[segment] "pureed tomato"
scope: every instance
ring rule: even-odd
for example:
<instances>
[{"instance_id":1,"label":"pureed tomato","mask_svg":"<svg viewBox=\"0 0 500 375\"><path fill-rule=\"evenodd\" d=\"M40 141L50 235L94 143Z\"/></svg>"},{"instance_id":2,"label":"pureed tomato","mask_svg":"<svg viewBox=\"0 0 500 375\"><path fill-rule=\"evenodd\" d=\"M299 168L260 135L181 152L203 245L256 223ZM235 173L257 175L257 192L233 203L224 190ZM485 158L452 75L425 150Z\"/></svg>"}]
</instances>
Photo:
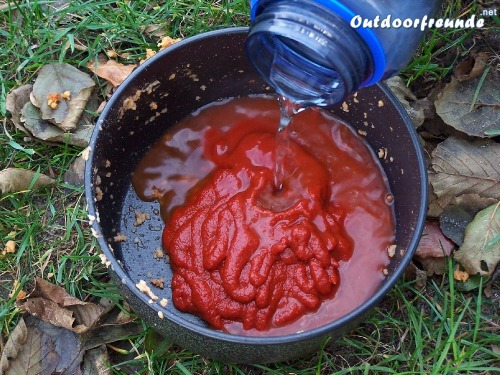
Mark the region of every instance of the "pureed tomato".
<instances>
[{"instance_id":1,"label":"pureed tomato","mask_svg":"<svg viewBox=\"0 0 500 375\"><path fill-rule=\"evenodd\" d=\"M139 196L144 200L159 199L166 226L163 233L163 245L169 256L174 275L172 281L173 302L178 309L198 315L215 328L238 334L284 334L313 328L342 316L357 307L371 295L383 279L382 270L389 262L385 249L394 239L392 209L384 202L388 192L386 180L374 156L360 138L346 125L318 110L309 109L297 114L288 129L289 140L284 159L285 175L282 188L278 190L275 185L276 132L279 121L279 108L275 99L266 96L234 99L206 107L182 121L168 132L146 155L134 173L133 184Z\"/></svg>"}]
</instances>

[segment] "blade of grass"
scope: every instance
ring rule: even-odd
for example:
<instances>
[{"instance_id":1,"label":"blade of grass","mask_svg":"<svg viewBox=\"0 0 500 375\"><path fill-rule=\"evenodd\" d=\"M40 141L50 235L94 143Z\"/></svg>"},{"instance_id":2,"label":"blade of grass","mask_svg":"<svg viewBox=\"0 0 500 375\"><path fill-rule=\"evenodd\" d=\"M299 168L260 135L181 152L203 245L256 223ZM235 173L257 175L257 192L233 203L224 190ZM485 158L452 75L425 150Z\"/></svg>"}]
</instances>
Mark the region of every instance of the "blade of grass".
<instances>
[{"instance_id":1,"label":"blade of grass","mask_svg":"<svg viewBox=\"0 0 500 375\"><path fill-rule=\"evenodd\" d=\"M472 112L476 104L480 91L482 87L491 67L491 65L488 65L485 69L480 79L476 88L469 108L469 112Z\"/></svg>"}]
</instances>

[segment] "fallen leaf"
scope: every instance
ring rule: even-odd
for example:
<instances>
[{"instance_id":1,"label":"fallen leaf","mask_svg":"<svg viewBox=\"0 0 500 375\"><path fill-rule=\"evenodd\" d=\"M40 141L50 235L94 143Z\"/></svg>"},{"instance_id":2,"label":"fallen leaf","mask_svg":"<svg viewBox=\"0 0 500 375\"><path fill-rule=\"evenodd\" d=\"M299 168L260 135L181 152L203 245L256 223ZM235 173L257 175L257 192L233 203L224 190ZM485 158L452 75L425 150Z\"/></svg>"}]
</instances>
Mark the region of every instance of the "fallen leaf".
<instances>
[{"instance_id":1,"label":"fallen leaf","mask_svg":"<svg viewBox=\"0 0 500 375\"><path fill-rule=\"evenodd\" d=\"M457 65L453 72L458 81L464 81L472 79L480 76L484 71L490 59L489 53L485 52L481 52L477 54L472 54L468 58Z\"/></svg>"},{"instance_id":2,"label":"fallen leaf","mask_svg":"<svg viewBox=\"0 0 500 375\"><path fill-rule=\"evenodd\" d=\"M444 213L446 208L450 205L456 206L474 215L481 210L497 202L497 200L493 198L488 198L482 197L478 194L464 194L454 197L450 200L449 195L445 195L440 198L439 199L433 190L432 185L429 186L429 199L427 216L435 218L439 218ZM429 180L433 180L436 173L432 170L428 171Z\"/></svg>"},{"instance_id":3,"label":"fallen leaf","mask_svg":"<svg viewBox=\"0 0 500 375\"><path fill-rule=\"evenodd\" d=\"M441 258L450 255L455 246L453 242L443 235L439 226L439 223L435 221L427 221L424 228L419 244L415 253L415 256L420 259L427 258Z\"/></svg>"},{"instance_id":4,"label":"fallen leaf","mask_svg":"<svg viewBox=\"0 0 500 375\"><path fill-rule=\"evenodd\" d=\"M482 198L492 198L496 200L500 200L500 163L500 144L487 140L479 140L471 141L450 137L436 147L432 155L432 167L435 173L428 175L434 192L439 198L441 207L446 207L456 197L465 194L476 194Z\"/></svg>"},{"instance_id":5,"label":"fallen leaf","mask_svg":"<svg viewBox=\"0 0 500 375\"><path fill-rule=\"evenodd\" d=\"M500 202L479 212L471 223L467 226L463 243L459 250L455 252L454 257L464 268L469 275L473 275L477 273L481 275L491 275L500 260Z\"/></svg>"},{"instance_id":6,"label":"fallen leaf","mask_svg":"<svg viewBox=\"0 0 500 375\"><path fill-rule=\"evenodd\" d=\"M485 285L484 289L484 293L487 298L492 299L493 304L495 304L500 305L500 296L499 283L497 283L497 279L499 278L500 274L500 267L497 267Z\"/></svg>"},{"instance_id":7,"label":"fallen leaf","mask_svg":"<svg viewBox=\"0 0 500 375\"><path fill-rule=\"evenodd\" d=\"M458 245L462 245L466 226L472 221L472 220L477 213L488 206L495 204L497 200L493 198L483 198L476 194L466 194L453 198L449 205L445 207L440 214L440 227L445 235Z\"/></svg>"},{"instance_id":8,"label":"fallen leaf","mask_svg":"<svg viewBox=\"0 0 500 375\"><path fill-rule=\"evenodd\" d=\"M403 276L406 281L411 281L415 280L415 285L416 289L421 290L425 289L427 279L427 275L425 271L417 267L414 262L410 262L410 263L405 270Z\"/></svg>"},{"instance_id":9,"label":"fallen leaf","mask_svg":"<svg viewBox=\"0 0 500 375\"><path fill-rule=\"evenodd\" d=\"M94 349L91 349L85 352L83 360L82 371L82 375L110 375L113 373L110 368L110 361L106 346L107 345L102 345Z\"/></svg>"},{"instance_id":10,"label":"fallen leaf","mask_svg":"<svg viewBox=\"0 0 500 375\"><path fill-rule=\"evenodd\" d=\"M0 375L40 374L45 375L59 374L64 375L85 374L99 375L106 374L107 365L105 344L121 340L142 332L143 328L141 324L133 323L120 324L115 320L121 310L111 305L103 310L103 314L92 329L83 333L78 333L61 327L57 327L32 316L21 319L9 338L0 357ZM65 297L61 291L46 284L44 292L55 291L56 295L55 299L64 304L73 303L74 297ZM83 372L81 370L84 353ZM95 365L89 365L91 360Z\"/></svg>"},{"instance_id":11,"label":"fallen leaf","mask_svg":"<svg viewBox=\"0 0 500 375\"><path fill-rule=\"evenodd\" d=\"M16 279L17 280L14 280L12 289L10 293L8 294L8 298L16 297L15 298L15 300L18 301L25 298L26 296L26 292L22 289L18 286L20 286L20 282Z\"/></svg>"},{"instance_id":12,"label":"fallen leaf","mask_svg":"<svg viewBox=\"0 0 500 375\"><path fill-rule=\"evenodd\" d=\"M143 25L139 27L139 31L142 33L152 37L161 38L165 36L165 33L164 26L156 24L150 24L148 25Z\"/></svg>"},{"instance_id":13,"label":"fallen leaf","mask_svg":"<svg viewBox=\"0 0 500 375\"><path fill-rule=\"evenodd\" d=\"M104 63L97 63L90 61L87 65L88 68L98 76L108 81L115 87L119 86L131 73L137 66L133 64L126 65L119 63L114 60L109 60Z\"/></svg>"},{"instance_id":14,"label":"fallen leaf","mask_svg":"<svg viewBox=\"0 0 500 375\"><path fill-rule=\"evenodd\" d=\"M474 216L480 211L496 203L498 201L494 198L486 198L482 197L478 194L464 194L454 198L451 203L452 204L457 206L463 209Z\"/></svg>"},{"instance_id":15,"label":"fallen leaf","mask_svg":"<svg viewBox=\"0 0 500 375\"><path fill-rule=\"evenodd\" d=\"M19 168L8 168L0 171L0 194L4 194L25 191L29 189L36 189L53 184L55 180L43 174L32 171Z\"/></svg>"},{"instance_id":16,"label":"fallen leaf","mask_svg":"<svg viewBox=\"0 0 500 375\"><path fill-rule=\"evenodd\" d=\"M500 97L498 94L500 90L500 83L499 75L494 69L490 69L489 73L483 81L481 76L462 82L455 78L448 84L438 96L435 105L437 114L443 119L445 123L460 131L472 136L483 137L489 137L491 133L500 130L500 117L498 114L498 109L500 105Z\"/></svg>"},{"instance_id":17,"label":"fallen leaf","mask_svg":"<svg viewBox=\"0 0 500 375\"><path fill-rule=\"evenodd\" d=\"M0 367L1 371L0 374L11 375L25 374L26 375L49 375L60 372L56 371L61 360L62 353L56 351L54 340L58 341L62 346L66 350L70 348L67 342L62 343L63 339L56 334L50 335L44 333L44 331L25 323L22 317L18 324L9 338L2 356ZM7 345L14 350L7 351Z\"/></svg>"},{"instance_id":18,"label":"fallen leaf","mask_svg":"<svg viewBox=\"0 0 500 375\"><path fill-rule=\"evenodd\" d=\"M67 309L62 308L55 302L42 298L33 298L27 297L26 301L19 305L21 309L55 326L64 328L71 329L75 320L73 316L73 312Z\"/></svg>"},{"instance_id":19,"label":"fallen leaf","mask_svg":"<svg viewBox=\"0 0 500 375\"><path fill-rule=\"evenodd\" d=\"M427 276L440 275L447 274L448 270L448 264L449 260L446 256L441 258L419 258L418 260Z\"/></svg>"},{"instance_id":20,"label":"fallen leaf","mask_svg":"<svg viewBox=\"0 0 500 375\"><path fill-rule=\"evenodd\" d=\"M462 292L468 292L477 289L481 284L485 285L489 277L490 276L473 275L469 275L469 276L466 281L455 281L455 289Z\"/></svg>"},{"instance_id":21,"label":"fallen leaf","mask_svg":"<svg viewBox=\"0 0 500 375\"><path fill-rule=\"evenodd\" d=\"M80 147L86 147L89 142L94 126L93 122L90 122L84 115L80 120L75 131L71 132L66 132L54 125L42 119L39 110L30 102L25 104L22 110L22 115L21 119L26 130L35 137L43 141L61 143L68 143L68 144Z\"/></svg>"},{"instance_id":22,"label":"fallen leaf","mask_svg":"<svg viewBox=\"0 0 500 375\"><path fill-rule=\"evenodd\" d=\"M442 213L444 212L444 208L449 204L449 200L443 199L440 200L438 196L434 192L432 185L430 182L436 173L432 170L428 170L429 188L428 201L428 205L427 216L433 218L439 218Z\"/></svg>"},{"instance_id":23,"label":"fallen leaf","mask_svg":"<svg viewBox=\"0 0 500 375\"><path fill-rule=\"evenodd\" d=\"M40 278L36 278L35 289L28 296L25 301L18 303L18 307L42 320L50 323L56 326L61 327L80 333L87 331L92 328L103 313L103 308L95 304L81 301L67 293L65 289L50 283Z\"/></svg>"},{"instance_id":24,"label":"fallen leaf","mask_svg":"<svg viewBox=\"0 0 500 375\"><path fill-rule=\"evenodd\" d=\"M22 351L27 339L28 335L26 325L22 317L19 322L10 335L8 340L5 345L1 354L0 361L0 372L1 374L5 373L8 369L10 365L9 363L11 359L16 358L18 354Z\"/></svg>"},{"instance_id":25,"label":"fallen leaf","mask_svg":"<svg viewBox=\"0 0 500 375\"><path fill-rule=\"evenodd\" d=\"M460 245L463 243L464 235L466 226L472 221L474 215L468 212L462 208L458 206L454 205L450 205L444 209L444 211L439 220L441 230L445 236L452 240L455 244Z\"/></svg>"},{"instance_id":26,"label":"fallen leaf","mask_svg":"<svg viewBox=\"0 0 500 375\"><path fill-rule=\"evenodd\" d=\"M41 119L49 121L64 131L71 131L75 130L90 98L96 82L91 79L89 75L66 63L54 63L45 65L40 71L36 80L33 86L32 98L33 104L41 110ZM63 95L66 91L70 91L71 100L60 100L56 108L52 108L47 101L48 96L55 93Z\"/></svg>"},{"instance_id":27,"label":"fallen leaf","mask_svg":"<svg viewBox=\"0 0 500 375\"><path fill-rule=\"evenodd\" d=\"M21 111L26 103L30 102L30 94L32 91L33 85L27 84L16 88L6 95L6 108L11 114L11 118L16 128L25 131L20 119L21 117Z\"/></svg>"},{"instance_id":28,"label":"fallen leaf","mask_svg":"<svg viewBox=\"0 0 500 375\"><path fill-rule=\"evenodd\" d=\"M75 186L82 186L83 188L84 182L85 160L82 155L81 157L76 158L64 175L64 179L65 183Z\"/></svg>"},{"instance_id":29,"label":"fallen leaf","mask_svg":"<svg viewBox=\"0 0 500 375\"><path fill-rule=\"evenodd\" d=\"M428 118L427 111L433 111L432 103L426 99L418 100L404 82L398 75L385 81L386 83L405 109L416 128L423 124L426 118Z\"/></svg>"}]
</instances>

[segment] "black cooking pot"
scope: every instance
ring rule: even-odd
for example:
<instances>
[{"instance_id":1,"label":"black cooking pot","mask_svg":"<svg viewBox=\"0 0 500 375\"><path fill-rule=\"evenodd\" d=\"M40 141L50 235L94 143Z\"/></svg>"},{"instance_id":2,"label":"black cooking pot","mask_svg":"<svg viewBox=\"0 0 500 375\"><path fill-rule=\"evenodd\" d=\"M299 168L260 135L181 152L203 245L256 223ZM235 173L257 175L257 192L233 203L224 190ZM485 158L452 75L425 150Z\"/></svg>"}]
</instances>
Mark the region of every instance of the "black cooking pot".
<instances>
[{"instance_id":1,"label":"black cooking pot","mask_svg":"<svg viewBox=\"0 0 500 375\"><path fill-rule=\"evenodd\" d=\"M86 165L85 184L89 215L102 252L108 260L110 273L128 302L141 317L165 337L190 350L212 358L241 363L262 363L282 361L306 355L319 349L327 337L337 338L354 328L393 286L411 259L419 240L425 216L427 196L426 171L418 140L408 116L388 89L383 85L373 86L359 91L357 95L330 111L361 132L375 151L387 149L392 161L381 159L395 198L396 242L398 249L388 268L389 275L373 296L358 308L341 318L319 328L290 335L270 337L250 337L227 334L210 328L196 317L178 311L171 301L170 279L171 271L166 261L154 259L153 252L160 247L163 224L160 218L158 203L139 201L131 185L131 173L145 152L168 128L204 105L223 98L272 92L252 68L245 56L243 47L247 32L247 28L232 28L201 34L178 43L160 52L137 68L115 93L100 116L90 142L90 157ZM169 301L165 308L135 287L138 281L160 276L165 278L165 289L153 288L156 295ZM150 219L140 226L134 226L136 212L149 213Z\"/></svg>"}]
</instances>

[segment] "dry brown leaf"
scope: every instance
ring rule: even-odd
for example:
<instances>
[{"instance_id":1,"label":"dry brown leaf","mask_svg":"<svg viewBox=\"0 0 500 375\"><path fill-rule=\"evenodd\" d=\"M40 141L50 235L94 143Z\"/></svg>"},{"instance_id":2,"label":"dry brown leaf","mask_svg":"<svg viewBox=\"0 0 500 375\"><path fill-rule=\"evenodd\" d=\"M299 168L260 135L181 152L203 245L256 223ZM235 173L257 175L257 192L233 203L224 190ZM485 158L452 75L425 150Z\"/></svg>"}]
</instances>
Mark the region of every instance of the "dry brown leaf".
<instances>
[{"instance_id":1,"label":"dry brown leaf","mask_svg":"<svg viewBox=\"0 0 500 375\"><path fill-rule=\"evenodd\" d=\"M34 105L40 109L42 119L46 120L55 125L64 131L74 131L91 97L95 82L91 79L89 75L66 63L46 64L39 72L36 80L33 86L32 99ZM56 107L50 105L48 99L53 94L61 95L67 91L71 92L70 93L71 100L62 100L58 102Z\"/></svg>"},{"instance_id":2,"label":"dry brown leaf","mask_svg":"<svg viewBox=\"0 0 500 375\"><path fill-rule=\"evenodd\" d=\"M5 368L0 374L4 375L31 375L74 374L81 361L83 354L79 338L72 332L59 327L55 327L33 317L29 316L24 320L22 318L15 330L22 329L25 336L23 345L18 347L16 351L6 355L7 360L3 362L0 368ZM12 334L8 341L16 342L17 339L12 340Z\"/></svg>"},{"instance_id":3,"label":"dry brown leaf","mask_svg":"<svg viewBox=\"0 0 500 375\"><path fill-rule=\"evenodd\" d=\"M64 175L64 179L65 183L75 186L84 186L84 181L85 161L82 155L81 157L76 158Z\"/></svg>"},{"instance_id":4,"label":"dry brown leaf","mask_svg":"<svg viewBox=\"0 0 500 375\"><path fill-rule=\"evenodd\" d=\"M482 52L470 56L465 60L458 64L454 70L454 74L456 78L460 81L464 81L475 78L481 75L484 71L487 65L490 58L489 54L486 52Z\"/></svg>"},{"instance_id":5,"label":"dry brown leaf","mask_svg":"<svg viewBox=\"0 0 500 375\"><path fill-rule=\"evenodd\" d=\"M435 102L436 112L443 120L447 124L462 132L472 136L483 137L489 137L493 136L500 131L500 117L497 110L500 106L500 83L499 74L492 67L484 80L480 77L461 82L454 78L442 91L438 96Z\"/></svg>"},{"instance_id":6,"label":"dry brown leaf","mask_svg":"<svg viewBox=\"0 0 500 375\"><path fill-rule=\"evenodd\" d=\"M8 342L16 346L16 350L2 354L2 362L0 366L0 374L5 375L49 375L59 373L57 370L63 353L55 351L55 340L62 341L60 337L56 337L46 334L41 330L33 326L21 319L15 329ZM22 337L13 333L17 331L22 334ZM59 346L68 349L67 345L61 345Z\"/></svg>"},{"instance_id":7,"label":"dry brown leaf","mask_svg":"<svg viewBox=\"0 0 500 375\"><path fill-rule=\"evenodd\" d=\"M84 333L76 333L70 330L50 324L32 316L21 319L17 326L11 334L5 346L0 359L0 375L46 375L59 374L64 375L81 374L81 365L85 352L86 358L83 365L84 374L90 375L97 368L103 371L106 366L102 362L106 359L91 349L100 347L99 353L103 350L105 344L121 340L126 337L142 332L142 325L130 322L130 318L124 323L117 321L116 316L120 310L111 306L103 310L106 314L101 317L102 321L98 322L91 330ZM58 290L46 285L44 292L55 291L57 295L56 299L63 303L73 302L73 297L67 298ZM88 366L90 361L95 361L96 366Z\"/></svg>"},{"instance_id":8,"label":"dry brown leaf","mask_svg":"<svg viewBox=\"0 0 500 375\"><path fill-rule=\"evenodd\" d=\"M104 311L102 307L92 303L84 302L68 294L64 288L50 283L37 277L34 291L28 296L24 302L17 304L20 308L39 318L56 326L66 328L78 333L87 331L94 326Z\"/></svg>"},{"instance_id":9,"label":"dry brown leaf","mask_svg":"<svg viewBox=\"0 0 500 375\"><path fill-rule=\"evenodd\" d=\"M438 196L441 207L445 207L452 202L455 198L464 194L476 194L483 198L492 198L496 200L500 200L500 163L500 144L487 140L480 140L470 141L451 137L438 145L432 155L432 167L435 173L428 175L433 188L434 193Z\"/></svg>"},{"instance_id":10,"label":"dry brown leaf","mask_svg":"<svg viewBox=\"0 0 500 375\"><path fill-rule=\"evenodd\" d=\"M35 189L50 185L56 182L55 180L43 174L28 170L17 168L8 168L0 171L0 194L4 194L24 191L30 188Z\"/></svg>"},{"instance_id":11,"label":"dry brown leaf","mask_svg":"<svg viewBox=\"0 0 500 375\"><path fill-rule=\"evenodd\" d=\"M464 194L454 198L451 203L458 206L466 211L475 215L480 211L496 203L498 201L493 198L484 198L477 194Z\"/></svg>"},{"instance_id":12,"label":"dry brown leaf","mask_svg":"<svg viewBox=\"0 0 500 375\"><path fill-rule=\"evenodd\" d=\"M119 63L114 60L109 60L105 63L98 63L97 65L92 61L87 64L87 67L98 76L108 81L115 87L119 86L132 72L137 66L133 64L126 65Z\"/></svg>"},{"instance_id":13,"label":"dry brown leaf","mask_svg":"<svg viewBox=\"0 0 500 375\"><path fill-rule=\"evenodd\" d=\"M475 214L481 210L497 202L497 199L482 197L478 194L463 194L452 198L450 201L450 195L445 195L440 198L439 199L433 190L432 185L429 186L429 199L427 216L435 218L439 218L444 212L449 205L455 205L468 212ZM436 178L436 173L431 169L428 174L430 180Z\"/></svg>"},{"instance_id":14,"label":"dry brown leaf","mask_svg":"<svg viewBox=\"0 0 500 375\"><path fill-rule=\"evenodd\" d=\"M29 296L38 296L43 298L48 299L64 307L68 306L77 305L82 305L87 304L75 297L71 296L65 289L59 286L53 284L40 278L36 278L36 286L34 291Z\"/></svg>"},{"instance_id":15,"label":"dry brown leaf","mask_svg":"<svg viewBox=\"0 0 500 375\"><path fill-rule=\"evenodd\" d=\"M435 221L427 221L424 228L419 244L415 253L415 256L420 259L425 258L441 258L450 255L455 246L453 242L443 235L439 226L439 223Z\"/></svg>"},{"instance_id":16,"label":"dry brown leaf","mask_svg":"<svg viewBox=\"0 0 500 375\"><path fill-rule=\"evenodd\" d=\"M430 182L436 173L432 170L428 170L429 185L428 204L427 216L433 218L439 218L442 213L444 212L444 208L449 204L449 200L440 199L435 193L431 183Z\"/></svg>"},{"instance_id":17,"label":"dry brown leaf","mask_svg":"<svg viewBox=\"0 0 500 375\"><path fill-rule=\"evenodd\" d=\"M408 114L413 123L416 128L423 124L426 118L426 109L432 105L427 99L419 100L414 95L404 82L399 76L395 76L385 81L391 90L398 99Z\"/></svg>"},{"instance_id":18,"label":"dry brown leaf","mask_svg":"<svg viewBox=\"0 0 500 375\"><path fill-rule=\"evenodd\" d=\"M403 276L405 280L410 281L415 280L415 285L416 289L421 290L425 289L427 279L427 275L425 271L420 269L416 266L414 262L410 262L410 263L405 270Z\"/></svg>"},{"instance_id":19,"label":"dry brown leaf","mask_svg":"<svg viewBox=\"0 0 500 375\"><path fill-rule=\"evenodd\" d=\"M23 348L28 336L28 332L23 318L21 318L17 325L11 333L7 342L1 354L0 361L0 374L7 374L7 371L9 371L10 361L18 356L18 353L22 352Z\"/></svg>"},{"instance_id":20,"label":"dry brown leaf","mask_svg":"<svg viewBox=\"0 0 500 375\"><path fill-rule=\"evenodd\" d=\"M30 102L30 94L34 86L30 84L27 84L16 88L6 95L6 108L11 114L11 118L16 128L25 131L25 130L21 122L21 113L22 109L26 103Z\"/></svg>"},{"instance_id":21,"label":"dry brown leaf","mask_svg":"<svg viewBox=\"0 0 500 375\"><path fill-rule=\"evenodd\" d=\"M448 270L448 265L449 259L444 257L442 258L423 258L418 260L427 276L440 275L447 274Z\"/></svg>"},{"instance_id":22,"label":"dry brown leaf","mask_svg":"<svg viewBox=\"0 0 500 375\"><path fill-rule=\"evenodd\" d=\"M88 350L85 354L83 360L82 371L82 375L112 375L113 373L109 365L110 361L106 345L102 345L94 349Z\"/></svg>"},{"instance_id":23,"label":"dry brown leaf","mask_svg":"<svg viewBox=\"0 0 500 375\"><path fill-rule=\"evenodd\" d=\"M72 330L75 319L73 316L73 312L68 309L63 308L53 301L40 297L32 297L28 296L26 300L18 305L22 310L27 312L32 315L37 317L42 320L55 326Z\"/></svg>"},{"instance_id":24,"label":"dry brown leaf","mask_svg":"<svg viewBox=\"0 0 500 375\"><path fill-rule=\"evenodd\" d=\"M93 116L89 114L85 114L81 117L79 122L75 131L71 132L66 132L54 125L42 119L39 110L31 103L29 102L23 107L21 121L24 122L24 129L36 138L49 142L66 143L80 147L86 147L89 142L94 126ZM88 109L92 111L93 103L93 99L89 103Z\"/></svg>"},{"instance_id":25,"label":"dry brown leaf","mask_svg":"<svg viewBox=\"0 0 500 375\"><path fill-rule=\"evenodd\" d=\"M162 25L154 24L150 24L148 25L144 25L139 27L140 32L152 37L161 38L165 35L165 31L163 26Z\"/></svg>"},{"instance_id":26,"label":"dry brown leaf","mask_svg":"<svg viewBox=\"0 0 500 375\"><path fill-rule=\"evenodd\" d=\"M8 367L7 363L9 358L15 358L18 352L20 352L27 339L27 330L26 325L22 317L17 325L11 333L7 342L5 345L1 354L0 365L0 370L5 371Z\"/></svg>"}]
</instances>

